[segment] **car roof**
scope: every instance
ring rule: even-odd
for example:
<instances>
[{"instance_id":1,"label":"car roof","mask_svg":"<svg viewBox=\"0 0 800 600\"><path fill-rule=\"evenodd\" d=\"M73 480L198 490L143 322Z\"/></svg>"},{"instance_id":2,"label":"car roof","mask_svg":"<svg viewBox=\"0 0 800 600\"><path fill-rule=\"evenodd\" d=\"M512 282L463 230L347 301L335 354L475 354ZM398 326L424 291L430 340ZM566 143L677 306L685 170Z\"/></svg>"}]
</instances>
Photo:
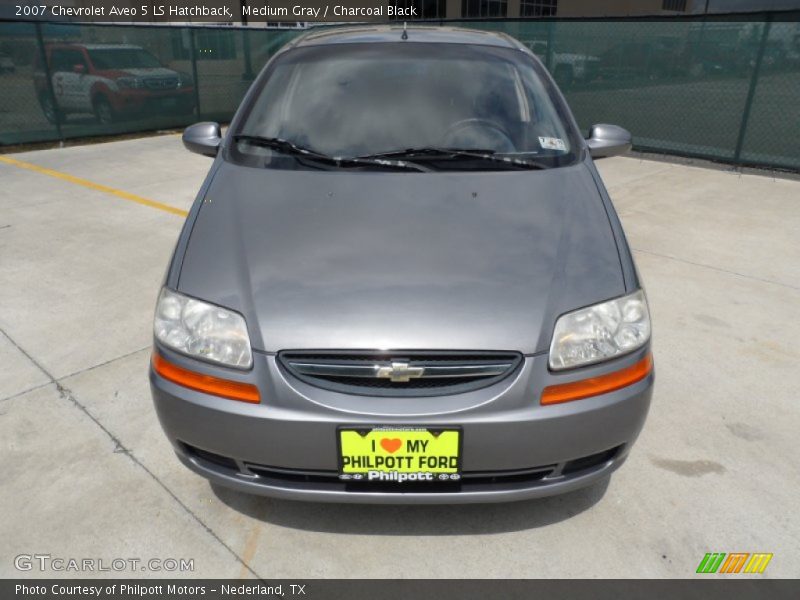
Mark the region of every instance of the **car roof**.
<instances>
[{"instance_id":1,"label":"car roof","mask_svg":"<svg viewBox=\"0 0 800 600\"><path fill-rule=\"evenodd\" d=\"M523 45L516 40L502 32L485 31L464 28L423 26L418 25L408 26L399 24L388 25L333 27L322 27L312 30L296 39L290 46L296 47L313 46L333 44L399 42L405 29L407 35L406 43L443 43L480 45L519 49L524 49Z\"/></svg>"},{"instance_id":2,"label":"car roof","mask_svg":"<svg viewBox=\"0 0 800 600\"><path fill-rule=\"evenodd\" d=\"M54 42L47 45L53 48L84 48L88 50L115 49L135 49L142 50L141 46L129 44L88 44L77 42Z\"/></svg>"}]
</instances>

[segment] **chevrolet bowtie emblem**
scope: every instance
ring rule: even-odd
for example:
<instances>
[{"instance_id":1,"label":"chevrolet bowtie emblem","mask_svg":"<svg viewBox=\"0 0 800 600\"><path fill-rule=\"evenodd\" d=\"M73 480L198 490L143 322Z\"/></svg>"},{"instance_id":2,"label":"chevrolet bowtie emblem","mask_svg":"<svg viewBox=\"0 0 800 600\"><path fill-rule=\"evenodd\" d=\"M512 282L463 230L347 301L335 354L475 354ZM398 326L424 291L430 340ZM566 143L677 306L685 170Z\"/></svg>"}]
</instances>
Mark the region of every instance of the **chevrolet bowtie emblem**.
<instances>
[{"instance_id":1,"label":"chevrolet bowtie emblem","mask_svg":"<svg viewBox=\"0 0 800 600\"><path fill-rule=\"evenodd\" d=\"M393 382L408 382L413 378L419 378L423 376L425 370L424 367L410 366L408 362L392 362L390 366L384 366L376 365L376 377L389 379Z\"/></svg>"}]
</instances>

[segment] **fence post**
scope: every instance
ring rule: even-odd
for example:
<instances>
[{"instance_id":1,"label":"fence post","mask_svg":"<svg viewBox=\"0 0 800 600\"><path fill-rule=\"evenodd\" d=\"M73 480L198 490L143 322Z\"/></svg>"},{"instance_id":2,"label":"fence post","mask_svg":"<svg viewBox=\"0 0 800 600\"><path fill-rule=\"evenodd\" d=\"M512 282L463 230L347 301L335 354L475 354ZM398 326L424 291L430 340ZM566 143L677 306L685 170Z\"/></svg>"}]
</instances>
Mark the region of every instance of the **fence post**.
<instances>
[{"instance_id":1,"label":"fence post","mask_svg":"<svg viewBox=\"0 0 800 600\"><path fill-rule=\"evenodd\" d=\"M555 38L554 31L556 24L556 20L551 20L548 23L547 36L546 66L551 75L555 76L553 69L553 60L554 50L553 46Z\"/></svg>"},{"instance_id":2,"label":"fence post","mask_svg":"<svg viewBox=\"0 0 800 600\"><path fill-rule=\"evenodd\" d=\"M198 76L197 61L197 56L195 40L195 32L193 28L189 28L190 51L192 63L192 75L194 82L194 92L196 110L198 122L202 120L202 116L200 103L199 86L200 84Z\"/></svg>"},{"instance_id":3,"label":"fence post","mask_svg":"<svg viewBox=\"0 0 800 600\"><path fill-rule=\"evenodd\" d=\"M767 13L762 31L760 42L750 82L747 96L743 112L737 141L733 159L734 164L740 164L741 160L741 155L754 99L767 40L771 27L772 13Z\"/></svg>"},{"instance_id":4,"label":"fence post","mask_svg":"<svg viewBox=\"0 0 800 600\"><path fill-rule=\"evenodd\" d=\"M250 43L250 33L246 27L242 27L241 30L243 47L244 71L242 78L245 81L251 81L254 79Z\"/></svg>"},{"instance_id":5,"label":"fence post","mask_svg":"<svg viewBox=\"0 0 800 600\"><path fill-rule=\"evenodd\" d=\"M44 44L40 22L34 23L40 62L42 67L46 81L47 91L49 95L53 106L55 126L57 135L62 144L65 140L61 127L61 117L53 87L52 76L48 59Z\"/></svg>"}]
</instances>

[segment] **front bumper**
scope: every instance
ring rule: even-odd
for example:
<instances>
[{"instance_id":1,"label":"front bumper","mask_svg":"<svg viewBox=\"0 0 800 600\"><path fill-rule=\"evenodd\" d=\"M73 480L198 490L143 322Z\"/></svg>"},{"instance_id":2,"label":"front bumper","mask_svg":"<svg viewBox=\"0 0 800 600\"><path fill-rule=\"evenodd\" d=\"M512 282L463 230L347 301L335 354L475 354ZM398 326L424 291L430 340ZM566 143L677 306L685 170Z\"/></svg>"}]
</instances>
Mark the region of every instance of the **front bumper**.
<instances>
[{"instance_id":1,"label":"front bumper","mask_svg":"<svg viewBox=\"0 0 800 600\"><path fill-rule=\"evenodd\" d=\"M185 112L192 111L195 107L194 87L184 87L170 90L120 90L110 96L111 105L116 113L133 113L150 112L157 113L178 111Z\"/></svg>"},{"instance_id":2,"label":"front bumper","mask_svg":"<svg viewBox=\"0 0 800 600\"><path fill-rule=\"evenodd\" d=\"M216 483L245 492L296 500L377 503L457 503L511 501L561 494L602 480L623 463L645 420L651 398L654 374L626 388L591 398L544 407L538 403L543 386L591 377L629 366L644 357L649 347L606 364L554 375L547 369L547 355L527 356L517 373L492 386L459 395L403 398L352 396L308 386L285 373L273 355L255 354L253 371L242 373L209 365L157 348L166 359L184 368L259 385L262 404L249 404L216 397L183 388L150 372L151 387L158 417L179 458L190 469ZM342 482L336 477L338 465L336 430L339 425L455 425L463 428L462 482L422 487L403 484L374 485L363 482Z\"/></svg>"}]
</instances>

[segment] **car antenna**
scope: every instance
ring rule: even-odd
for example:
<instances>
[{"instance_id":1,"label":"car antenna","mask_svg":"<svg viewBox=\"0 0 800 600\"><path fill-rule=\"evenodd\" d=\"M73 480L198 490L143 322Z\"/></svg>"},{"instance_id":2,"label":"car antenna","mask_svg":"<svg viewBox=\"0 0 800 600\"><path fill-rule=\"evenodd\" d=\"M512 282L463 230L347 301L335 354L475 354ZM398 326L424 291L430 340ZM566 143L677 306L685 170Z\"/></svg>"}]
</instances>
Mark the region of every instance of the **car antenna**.
<instances>
[{"instance_id":1,"label":"car antenna","mask_svg":"<svg viewBox=\"0 0 800 600\"><path fill-rule=\"evenodd\" d=\"M404 21L403 26L403 32L401 38L404 41L408 39L407 26L407 22Z\"/></svg>"}]
</instances>

